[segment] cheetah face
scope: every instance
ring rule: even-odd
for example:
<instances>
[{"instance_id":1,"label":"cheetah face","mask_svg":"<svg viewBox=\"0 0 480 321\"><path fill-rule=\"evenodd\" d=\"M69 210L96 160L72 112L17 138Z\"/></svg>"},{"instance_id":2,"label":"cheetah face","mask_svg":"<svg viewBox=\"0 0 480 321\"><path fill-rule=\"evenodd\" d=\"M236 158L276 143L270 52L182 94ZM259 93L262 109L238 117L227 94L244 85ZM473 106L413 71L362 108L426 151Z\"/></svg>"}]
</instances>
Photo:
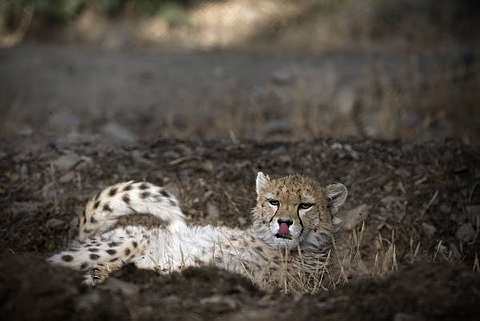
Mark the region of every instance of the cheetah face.
<instances>
[{"instance_id":1,"label":"cheetah face","mask_svg":"<svg viewBox=\"0 0 480 321\"><path fill-rule=\"evenodd\" d=\"M331 208L343 205L348 192L343 184L333 184L324 188L317 182L307 177L296 175L275 179L271 179L259 171L257 177L257 206L253 209L254 223L254 228L258 236L268 244L276 248L283 248L292 249L300 245L306 239L316 242L327 242L332 231L332 225ZM321 246L323 244L315 244Z\"/></svg>"}]
</instances>

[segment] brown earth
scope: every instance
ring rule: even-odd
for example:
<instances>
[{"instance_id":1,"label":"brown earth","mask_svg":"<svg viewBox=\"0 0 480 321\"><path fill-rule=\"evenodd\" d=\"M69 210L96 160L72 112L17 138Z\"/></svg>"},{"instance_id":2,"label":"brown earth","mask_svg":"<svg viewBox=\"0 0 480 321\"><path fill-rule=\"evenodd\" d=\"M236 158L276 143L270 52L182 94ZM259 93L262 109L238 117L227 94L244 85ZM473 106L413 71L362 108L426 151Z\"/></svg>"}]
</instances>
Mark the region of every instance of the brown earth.
<instances>
[{"instance_id":1,"label":"brown earth","mask_svg":"<svg viewBox=\"0 0 480 321\"><path fill-rule=\"evenodd\" d=\"M478 136L478 62L461 54L415 56L399 54L343 52L314 56L212 52L180 53L149 51L112 51L83 47L48 46L32 43L0 51L0 249L0 311L4 320L191 320L288 320L466 320L477 320L480 313L479 239L480 223L480 148L475 143ZM213 268L192 269L166 276L126 267L103 285L93 290L81 287L79 273L47 265L43 258L65 247L77 232L77 216L91 195L107 185L128 179L147 180L168 187L178 195L190 223L246 227L255 200L254 180L257 169L275 176L297 173L313 176L323 183L342 182L349 188L350 194L342 214L357 218L341 240L352 250L345 264L353 270L350 281L314 295L284 294L281 289L262 291L240 276ZM399 138L403 141L385 141L378 138ZM443 140L452 135L460 140Z\"/></svg>"},{"instance_id":2,"label":"brown earth","mask_svg":"<svg viewBox=\"0 0 480 321\"><path fill-rule=\"evenodd\" d=\"M153 49L126 48L121 50L110 50L81 46L67 46L27 43L13 48L0 50L0 135L50 135L79 140L84 135L97 135L122 143L132 143L142 138L164 137L214 139L219 138L287 141L328 137L347 137L356 136L381 139L400 139L408 141L442 140L453 137L474 145L480 138L479 78L480 63L475 52L462 49L444 52L411 53L374 50L356 50L325 53L316 55L228 51L208 52L181 52Z\"/></svg>"},{"instance_id":3,"label":"brown earth","mask_svg":"<svg viewBox=\"0 0 480 321\"><path fill-rule=\"evenodd\" d=\"M2 222L0 229L0 245L4 253L0 262L0 307L5 320L108 320L112 319L157 320L211 319L250 320L324 319L333 320L477 320L479 315L480 279L478 272L478 240L480 192L477 186L480 178L480 148L455 142L414 144L365 140L319 140L290 143L272 143L159 139L122 147L92 137L76 143L42 137L3 141L0 166ZM344 213L365 204L369 209L359 250L366 268L363 275L335 289L312 296L283 294L280 289L271 293L262 291L240 276L213 268L192 269L166 276L126 267L105 284L95 289L81 288L78 272L49 266L42 260L50 253L63 248L76 233L76 216L90 195L107 184L128 179L144 179L169 186L178 193L190 222L203 224L210 223L244 227L249 223L249 210L254 204L254 176L259 169L275 175L298 173L312 176L325 183L340 181L348 186L350 194ZM378 249L387 241L395 243L395 255L390 257ZM385 255L385 269L378 271L373 263L375 254Z\"/></svg>"}]
</instances>

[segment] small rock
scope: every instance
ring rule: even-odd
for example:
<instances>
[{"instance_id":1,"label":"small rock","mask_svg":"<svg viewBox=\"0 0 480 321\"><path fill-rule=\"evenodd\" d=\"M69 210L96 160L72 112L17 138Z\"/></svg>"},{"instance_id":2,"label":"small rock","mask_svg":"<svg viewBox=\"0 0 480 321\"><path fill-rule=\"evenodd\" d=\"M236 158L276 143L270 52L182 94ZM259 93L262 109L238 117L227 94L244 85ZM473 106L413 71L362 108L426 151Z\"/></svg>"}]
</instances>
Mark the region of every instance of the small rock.
<instances>
[{"instance_id":1,"label":"small rock","mask_svg":"<svg viewBox=\"0 0 480 321\"><path fill-rule=\"evenodd\" d=\"M381 199L381 203L383 203L387 212L389 216L397 222L401 222L405 216L406 214L406 209L407 203L406 198L399 196L387 196Z\"/></svg>"},{"instance_id":2,"label":"small rock","mask_svg":"<svg viewBox=\"0 0 480 321\"><path fill-rule=\"evenodd\" d=\"M217 295L213 295L213 296L200 299L200 304L205 305L209 305L210 309L211 309L218 313L220 312L224 312L233 310L237 308L238 304L234 299L227 296Z\"/></svg>"},{"instance_id":3,"label":"small rock","mask_svg":"<svg viewBox=\"0 0 480 321\"><path fill-rule=\"evenodd\" d=\"M70 182L74 179L75 175L74 172L70 171L69 172L65 174L61 177L60 176L59 182L62 183L66 183Z\"/></svg>"},{"instance_id":4,"label":"small rock","mask_svg":"<svg viewBox=\"0 0 480 321\"><path fill-rule=\"evenodd\" d=\"M286 147L287 146L282 145L281 146L274 148L276 149L271 150L269 154L273 156L278 156L286 154L288 151Z\"/></svg>"},{"instance_id":5,"label":"small rock","mask_svg":"<svg viewBox=\"0 0 480 321\"><path fill-rule=\"evenodd\" d=\"M452 242L451 241L448 245L448 247L453 258L456 259L461 259L462 255L459 250L457 246Z\"/></svg>"},{"instance_id":6,"label":"small rock","mask_svg":"<svg viewBox=\"0 0 480 321\"><path fill-rule=\"evenodd\" d=\"M355 104L357 97L353 87L349 86L351 87L340 88L337 93L333 98L333 102L332 102L335 107L335 111L338 111L342 115L346 116L351 114Z\"/></svg>"},{"instance_id":7,"label":"small rock","mask_svg":"<svg viewBox=\"0 0 480 321\"><path fill-rule=\"evenodd\" d=\"M65 222L59 219L54 218L50 218L46 223L46 227L50 229L58 229L62 228L65 224Z\"/></svg>"},{"instance_id":8,"label":"small rock","mask_svg":"<svg viewBox=\"0 0 480 321\"><path fill-rule=\"evenodd\" d=\"M247 220L243 217L239 216L237 219L240 225L243 226L247 223Z\"/></svg>"},{"instance_id":9,"label":"small rock","mask_svg":"<svg viewBox=\"0 0 480 321\"><path fill-rule=\"evenodd\" d=\"M210 202L208 202L207 205L207 211L209 218L215 219L219 217L220 215L220 213L218 207L214 204Z\"/></svg>"},{"instance_id":10,"label":"small rock","mask_svg":"<svg viewBox=\"0 0 480 321\"><path fill-rule=\"evenodd\" d=\"M291 161L291 157L288 155L282 155L277 158L277 160L281 163L290 163Z\"/></svg>"},{"instance_id":11,"label":"small rock","mask_svg":"<svg viewBox=\"0 0 480 321\"><path fill-rule=\"evenodd\" d=\"M20 175L23 179L24 178L28 176L28 168L26 164L22 164L22 166L20 168Z\"/></svg>"},{"instance_id":12,"label":"small rock","mask_svg":"<svg viewBox=\"0 0 480 321\"><path fill-rule=\"evenodd\" d=\"M335 225L339 225L339 224L343 223L343 220L338 217L333 217L332 223Z\"/></svg>"},{"instance_id":13,"label":"small rock","mask_svg":"<svg viewBox=\"0 0 480 321\"><path fill-rule=\"evenodd\" d=\"M125 144L132 144L136 142L137 138L131 131L124 127L119 125L119 124L112 122L111 122L107 124L102 128L102 132L112 140L115 142Z\"/></svg>"},{"instance_id":14,"label":"small rock","mask_svg":"<svg viewBox=\"0 0 480 321\"><path fill-rule=\"evenodd\" d=\"M285 70L281 70L274 72L272 76L272 82L277 85L282 86L288 85L292 83L294 81L294 77L292 72Z\"/></svg>"},{"instance_id":15,"label":"small rock","mask_svg":"<svg viewBox=\"0 0 480 321\"><path fill-rule=\"evenodd\" d=\"M436 228L432 225L424 222L423 224L422 222L422 227L425 234L431 238L435 234L436 230Z\"/></svg>"},{"instance_id":16,"label":"small rock","mask_svg":"<svg viewBox=\"0 0 480 321\"><path fill-rule=\"evenodd\" d=\"M90 157L82 156L82 161L75 166L75 170L80 170L84 169L90 165L92 163L92 159Z\"/></svg>"},{"instance_id":17,"label":"small rock","mask_svg":"<svg viewBox=\"0 0 480 321\"><path fill-rule=\"evenodd\" d=\"M404 313L396 313L394 316L393 321L423 321L426 320L422 317L417 315Z\"/></svg>"},{"instance_id":18,"label":"small rock","mask_svg":"<svg viewBox=\"0 0 480 321\"><path fill-rule=\"evenodd\" d=\"M56 112L51 115L48 120L49 127L63 133L76 132L80 124L80 119L78 116L74 115L70 112L66 112L59 111L61 112Z\"/></svg>"},{"instance_id":19,"label":"small rock","mask_svg":"<svg viewBox=\"0 0 480 321\"><path fill-rule=\"evenodd\" d=\"M475 231L473 227L470 223L463 223L458 229L456 233L456 237L461 241L465 242L469 242L473 240L475 237Z\"/></svg>"},{"instance_id":20,"label":"small rock","mask_svg":"<svg viewBox=\"0 0 480 321\"><path fill-rule=\"evenodd\" d=\"M163 157L166 159L176 159L180 157L180 154L174 151L170 150L168 151L167 151L163 153Z\"/></svg>"},{"instance_id":21,"label":"small rock","mask_svg":"<svg viewBox=\"0 0 480 321\"><path fill-rule=\"evenodd\" d=\"M16 132L21 136L31 136L33 134L33 130L32 128L28 126L25 126L21 128Z\"/></svg>"},{"instance_id":22,"label":"small rock","mask_svg":"<svg viewBox=\"0 0 480 321\"><path fill-rule=\"evenodd\" d=\"M150 165L151 167L152 163L151 161L147 159L146 155L142 154L140 151L136 150L135 150L131 152L131 156L135 163L139 164L143 164L148 166Z\"/></svg>"},{"instance_id":23,"label":"small rock","mask_svg":"<svg viewBox=\"0 0 480 321\"><path fill-rule=\"evenodd\" d=\"M210 173L214 171L214 166L212 162L213 161L207 160L200 164L200 167L205 171Z\"/></svg>"},{"instance_id":24,"label":"small rock","mask_svg":"<svg viewBox=\"0 0 480 321\"><path fill-rule=\"evenodd\" d=\"M74 153L69 153L61 156L54 161L53 164L58 170L63 171L69 170L75 166L75 165L81 161L81 157Z\"/></svg>"},{"instance_id":25,"label":"small rock","mask_svg":"<svg viewBox=\"0 0 480 321\"><path fill-rule=\"evenodd\" d=\"M204 199L205 201L209 199L209 198L213 196L214 192L210 190L209 190L205 192L204 195Z\"/></svg>"},{"instance_id":26,"label":"small rock","mask_svg":"<svg viewBox=\"0 0 480 321\"><path fill-rule=\"evenodd\" d=\"M344 216L343 221L343 227L347 230L352 230L360 223L365 220L368 216L368 211L370 207L365 204L361 204L363 205L358 206L353 209L349 210Z\"/></svg>"},{"instance_id":27,"label":"small rock","mask_svg":"<svg viewBox=\"0 0 480 321\"><path fill-rule=\"evenodd\" d=\"M451 206L450 206L446 204L441 204L443 205L440 205L439 209L441 213L446 214L452 213L451 212Z\"/></svg>"},{"instance_id":28,"label":"small rock","mask_svg":"<svg viewBox=\"0 0 480 321\"><path fill-rule=\"evenodd\" d=\"M387 206L389 206L394 203L400 202L404 202L405 200L405 198L401 196L387 196L383 198L382 197L381 202Z\"/></svg>"},{"instance_id":29,"label":"small rock","mask_svg":"<svg viewBox=\"0 0 480 321\"><path fill-rule=\"evenodd\" d=\"M337 142L336 142L332 144L331 147L331 148L335 150L339 150L343 149L343 148L342 144L341 144Z\"/></svg>"},{"instance_id":30,"label":"small rock","mask_svg":"<svg viewBox=\"0 0 480 321\"><path fill-rule=\"evenodd\" d=\"M466 206L467 212L474 217L479 217L480 219L480 204L475 204L477 205L470 205Z\"/></svg>"},{"instance_id":31,"label":"small rock","mask_svg":"<svg viewBox=\"0 0 480 321\"><path fill-rule=\"evenodd\" d=\"M349 153L352 159L353 158L354 160L358 160L359 158L359 153L354 150L353 149L350 145L345 145L345 148Z\"/></svg>"},{"instance_id":32,"label":"small rock","mask_svg":"<svg viewBox=\"0 0 480 321\"><path fill-rule=\"evenodd\" d=\"M113 292L121 293L126 296L132 296L136 295L139 291L139 287L133 283L127 282L110 276L102 287L103 288L107 289Z\"/></svg>"},{"instance_id":33,"label":"small rock","mask_svg":"<svg viewBox=\"0 0 480 321\"><path fill-rule=\"evenodd\" d=\"M90 291L88 292L87 292L83 295L79 296L75 301L75 309L78 311L90 311L94 309L94 307L99 305L100 304L101 298L100 292L96 291Z\"/></svg>"},{"instance_id":34,"label":"small rock","mask_svg":"<svg viewBox=\"0 0 480 321\"><path fill-rule=\"evenodd\" d=\"M331 146L332 149L338 151L338 156L343 159L348 158L355 159L355 160L359 159L359 154L348 144L343 145L339 143L333 143Z\"/></svg>"},{"instance_id":35,"label":"small rock","mask_svg":"<svg viewBox=\"0 0 480 321\"><path fill-rule=\"evenodd\" d=\"M194 152L191 147L185 144L179 144L175 146L179 152L183 155L192 155Z\"/></svg>"},{"instance_id":36,"label":"small rock","mask_svg":"<svg viewBox=\"0 0 480 321\"><path fill-rule=\"evenodd\" d=\"M80 133L76 131L70 131L69 133L64 136L60 136L54 141L58 148L63 149L68 149L68 147L74 144L83 144L94 143L97 139L96 135L91 134L93 133L84 132Z\"/></svg>"},{"instance_id":37,"label":"small rock","mask_svg":"<svg viewBox=\"0 0 480 321\"><path fill-rule=\"evenodd\" d=\"M38 202L24 201L26 202L14 202L12 208L12 209L15 214L20 213L32 213L36 211L37 211L40 206L40 203Z\"/></svg>"},{"instance_id":38,"label":"small rock","mask_svg":"<svg viewBox=\"0 0 480 321\"><path fill-rule=\"evenodd\" d=\"M268 121L265 125L263 129L265 135L281 134L286 133L290 133L292 128L291 127L290 123L286 120L282 120L278 119L280 120L274 120Z\"/></svg>"},{"instance_id":39,"label":"small rock","mask_svg":"<svg viewBox=\"0 0 480 321\"><path fill-rule=\"evenodd\" d=\"M79 220L78 216L73 217L70 221L70 228L73 228L71 229L78 227L79 224Z\"/></svg>"}]
</instances>

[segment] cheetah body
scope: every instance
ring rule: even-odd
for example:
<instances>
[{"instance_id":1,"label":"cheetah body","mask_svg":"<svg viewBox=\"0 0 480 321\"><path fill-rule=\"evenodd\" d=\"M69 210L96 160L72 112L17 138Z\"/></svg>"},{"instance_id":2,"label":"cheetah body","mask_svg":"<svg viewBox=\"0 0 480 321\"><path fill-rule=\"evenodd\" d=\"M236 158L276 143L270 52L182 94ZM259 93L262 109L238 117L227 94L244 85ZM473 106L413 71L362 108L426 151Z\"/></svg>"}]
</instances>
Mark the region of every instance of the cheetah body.
<instances>
[{"instance_id":1,"label":"cheetah body","mask_svg":"<svg viewBox=\"0 0 480 321\"><path fill-rule=\"evenodd\" d=\"M279 258L281 253L302 249L311 266L328 250L333 230L331 212L343 203L346 197L346 188L341 184L333 184L324 188L315 181L305 177L297 175L276 179L272 179L260 172L257 176L257 204L253 211L253 225L246 230L217 226L196 226L187 224L176 199L172 194L160 187L144 182L125 182L108 187L89 201L85 211L80 218L78 240L67 250L52 256L48 260L52 263L86 271L85 283L92 285L102 282L113 272L127 263L133 263L139 268L167 272L176 271L189 266L199 266L213 264L231 271L241 273L250 277L266 269L278 269L281 264ZM291 264L298 269L298 264Z\"/></svg>"}]
</instances>

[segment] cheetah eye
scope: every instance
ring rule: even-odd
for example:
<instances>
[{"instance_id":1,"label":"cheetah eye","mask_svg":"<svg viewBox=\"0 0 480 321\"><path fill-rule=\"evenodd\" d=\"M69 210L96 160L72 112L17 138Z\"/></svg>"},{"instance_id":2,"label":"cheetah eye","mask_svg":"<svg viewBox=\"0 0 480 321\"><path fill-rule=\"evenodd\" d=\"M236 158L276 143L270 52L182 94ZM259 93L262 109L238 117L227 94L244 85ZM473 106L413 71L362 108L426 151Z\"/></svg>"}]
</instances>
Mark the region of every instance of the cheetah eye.
<instances>
[{"instance_id":1,"label":"cheetah eye","mask_svg":"<svg viewBox=\"0 0 480 321\"><path fill-rule=\"evenodd\" d=\"M312 203L300 203L299 205L299 209L307 209L311 208L314 204Z\"/></svg>"},{"instance_id":2,"label":"cheetah eye","mask_svg":"<svg viewBox=\"0 0 480 321\"><path fill-rule=\"evenodd\" d=\"M279 206L279 201L277 200L272 199L268 199L268 202L273 206Z\"/></svg>"}]
</instances>

